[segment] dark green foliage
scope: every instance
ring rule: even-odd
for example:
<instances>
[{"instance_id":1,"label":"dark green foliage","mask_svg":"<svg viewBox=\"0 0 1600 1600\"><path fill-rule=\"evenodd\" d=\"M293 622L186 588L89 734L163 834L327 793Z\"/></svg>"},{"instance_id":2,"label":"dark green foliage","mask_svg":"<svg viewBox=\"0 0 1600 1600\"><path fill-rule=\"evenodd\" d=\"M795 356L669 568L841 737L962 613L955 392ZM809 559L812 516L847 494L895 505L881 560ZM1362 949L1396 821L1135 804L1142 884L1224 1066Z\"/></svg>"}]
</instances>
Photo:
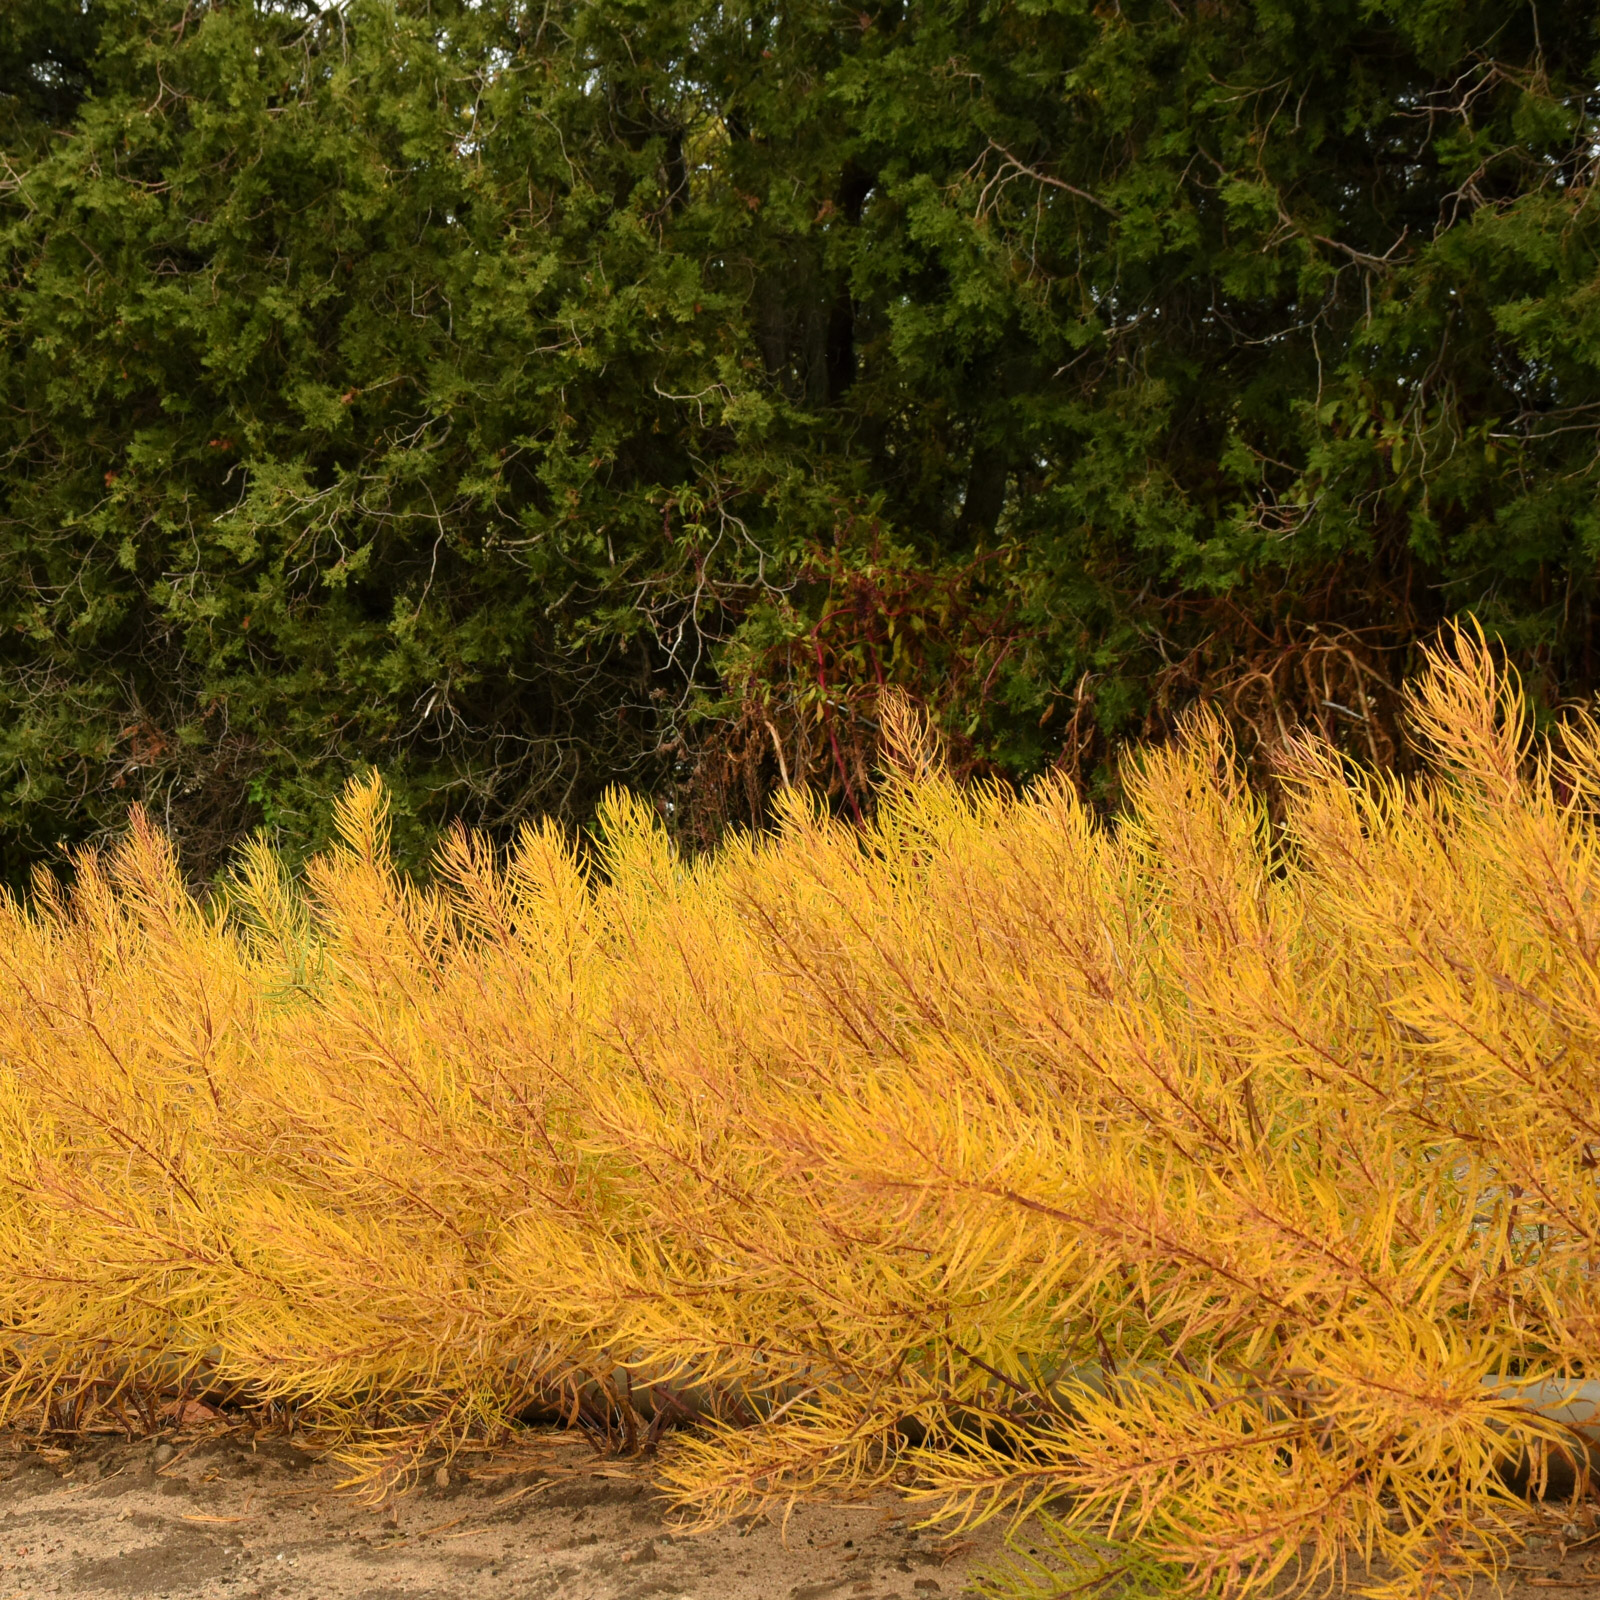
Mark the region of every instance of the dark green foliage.
<instances>
[{"instance_id":1,"label":"dark green foliage","mask_svg":"<svg viewBox=\"0 0 1600 1600\"><path fill-rule=\"evenodd\" d=\"M1102 769L1121 731L1158 726L1195 692L1216 696L1265 738L1306 716L1378 759L1395 758L1394 697L1412 639L1471 609L1533 665L1546 699L1593 687L1600 417L1596 47L1592 7L1521 0L1023 0L755 7L690 0L300 4L250 0L12 0L0 17L0 838L11 869L111 825L135 797L166 817L205 871L252 825L309 845L351 766L375 762L394 785L410 856L451 816L500 829L542 808L582 816L607 781L652 789L692 833L753 816L782 775L829 783L843 806L859 804L877 687L898 680L939 708L967 759L1019 773L1056 759Z\"/></svg>"}]
</instances>

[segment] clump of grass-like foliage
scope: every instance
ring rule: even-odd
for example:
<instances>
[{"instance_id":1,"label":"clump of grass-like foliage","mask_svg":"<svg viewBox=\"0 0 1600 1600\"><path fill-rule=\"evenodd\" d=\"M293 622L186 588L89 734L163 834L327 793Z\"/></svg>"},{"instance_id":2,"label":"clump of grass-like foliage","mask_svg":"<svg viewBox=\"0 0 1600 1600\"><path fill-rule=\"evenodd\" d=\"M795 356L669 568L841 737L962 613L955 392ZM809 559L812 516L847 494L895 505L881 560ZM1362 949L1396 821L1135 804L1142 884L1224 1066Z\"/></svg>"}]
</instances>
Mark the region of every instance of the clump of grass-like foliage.
<instances>
[{"instance_id":1,"label":"clump of grass-like foliage","mask_svg":"<svg viewBox=\"0 0 1600 1600\"><path fill-rule=\"evenodd\" d=\"M1502 1465L1563 1435L1525 1396L1592 1377L1600 1325L1600 728L1576 718L1555 755L1531 739L1517 686L1469 639L1420 682L1411 710L1433 774L1412 784L1358 771L1312 740L1294 750L1280 827L1243 782L1219 724L1199 716L1179 744L1147 754L1123 818L1103 826L1063 782L1018 795L951 785L912 717L899 717L877 820L861 831L792 793L780 833L682 861L641 802L613 796L591 855L552 828L527 830L508 859L461 834L422 888L391 870L379 787L349 791L341 846L291 885L265 846L248 851L227 896L199 904L151 827L0 912L0 1340L7 1409L124 1404L156 1385L284 1402L373 1480L504 1423L534 1399L604 1420L641 1447L672 1417L700 1418L663 1456L663 1480L699 1514L719 1517L767 1500L899 1484L952 1524L1043 1509L1058 1541L1109 1539L1197 1582L1251 1587L1372 1557L1409 1593L1496 1563L1508 1508ZM1048 1591L1049 1577L1017 1572L1018 1593Z\"/></svg>"}]
</instances>

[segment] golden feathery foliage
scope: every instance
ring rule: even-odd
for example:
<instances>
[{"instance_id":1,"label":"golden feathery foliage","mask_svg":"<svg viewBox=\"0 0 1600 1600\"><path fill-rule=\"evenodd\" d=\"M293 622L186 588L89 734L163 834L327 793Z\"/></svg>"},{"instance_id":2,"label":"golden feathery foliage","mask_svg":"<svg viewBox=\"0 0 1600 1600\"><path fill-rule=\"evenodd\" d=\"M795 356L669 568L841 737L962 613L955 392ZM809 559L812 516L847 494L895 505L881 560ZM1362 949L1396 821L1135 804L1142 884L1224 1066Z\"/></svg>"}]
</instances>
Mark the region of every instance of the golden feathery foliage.
<instances>
[{"instance_id":1,"label":"golden feathery foliage","mask_svg":"<svg viewBox=\"0 0 1600 1600\"><path fill-rule=\"evenodd\" d=\"M642 803L615 794L587 853L552 829L529 829L506 860L461 834L422 888L391 870L379 787L350 789L338 848L291 885L265 847L247 852L225 897L199 905L150 826L0 914L0 1336L7 1411L174 1386L286 1403L374 1482L541 1399L611 1416L633 1444L693 1409L702 1424L662 1454L664 1481L700 1515L893 1482L953 1523L1038 1511L1230 1588L1337 1575L1350 1558L1376 1559L1390 1593L1424 1593L1498 1561L1510 1502L1500 1468L1564 1432L1525 1397L1593 1377L1600 1324L1600 727L1579 718L1554 756L1531 739L1518 688L1477 639L1459 638L1414 692L1413 725L1433 764L1416 783L1356 771L1314 740L1294 750L1281 827L1244 784L1221 725L1203 716L1142 762L1125 817L1103 826L1062 782L1015 794L952 785L914 716L895 714L882 805L864 832L791 792L777 834L683 861Z\"/></svg>"}]
</instances>

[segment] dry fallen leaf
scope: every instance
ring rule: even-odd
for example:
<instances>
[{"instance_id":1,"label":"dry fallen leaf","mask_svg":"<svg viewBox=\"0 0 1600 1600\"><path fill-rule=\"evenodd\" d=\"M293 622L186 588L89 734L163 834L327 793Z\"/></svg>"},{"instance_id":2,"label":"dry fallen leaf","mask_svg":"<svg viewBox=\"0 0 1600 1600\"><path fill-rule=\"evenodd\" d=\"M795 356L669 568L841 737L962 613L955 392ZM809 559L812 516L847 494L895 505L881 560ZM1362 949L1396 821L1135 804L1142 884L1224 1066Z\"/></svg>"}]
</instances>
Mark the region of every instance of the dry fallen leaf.
<instances>
[{"instance_id":1,"label":"dry fallen leaf","mask_svg":"<svg viewBox=\"0 0 1600 1600\"><path fill-rule=\"evenodd\" d=\"M161 1408L160 1415L177 1421L180 1426L197 1424L216 1419L220 1414L217 1410L197 1400L174 1401Z\"/></svg>"}]
</instances>

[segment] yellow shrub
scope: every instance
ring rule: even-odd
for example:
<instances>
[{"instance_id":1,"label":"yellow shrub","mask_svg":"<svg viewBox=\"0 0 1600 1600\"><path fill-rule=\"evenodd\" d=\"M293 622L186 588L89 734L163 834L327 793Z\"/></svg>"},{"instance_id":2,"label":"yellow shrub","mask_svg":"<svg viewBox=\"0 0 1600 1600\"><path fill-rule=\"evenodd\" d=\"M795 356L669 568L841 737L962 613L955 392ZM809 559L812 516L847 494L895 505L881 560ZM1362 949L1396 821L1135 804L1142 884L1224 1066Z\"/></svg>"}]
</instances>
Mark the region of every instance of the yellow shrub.
<instances>
[{"instance_id":1,"label":"yellow shrub","mask_svg":"<svg viewBox=\"0 0 1600 1600\"><path fill-rule=\"evenodd\" d=\"M1353 772L1313 742L1295 752L1281 829L1244 786L1220 726L1200 717L1177 747L1148 753L1122 820L1102 827L1066 786L958 791L904 716L877 821L863 833L792 795L779 835L680 861L641 802L613 796L591 859L551 829L527 831L508 860L461 835L422 889L389 868L381 791L354 786L342 814L343 844L292 887L264 848L248 853L225 900L197 905L150 827L79 867L73 889L0 906L0 1320L9 1412L187 1384L285 1403L371 1475L498 1425L535 1395L604 1404L618 1420L697 1405L705 1424L664 1456L663 1476L689 1506L716 1517L761 1500L899 1482L956 1521L1051 1507L1067 1528L1098 1527L1204 1579L1250 1586L1375 1554L1409 1593L1494 1562L1505 1501L1497 1466L1562 1429L1524 1401L1599 1374L1600 734L1586 721L1567 729L1561 763L1530 742L1517 689L1470 640L1421 684L1413 712L1436 766L1418 785Z\"/></svg>"}]
</instances>

